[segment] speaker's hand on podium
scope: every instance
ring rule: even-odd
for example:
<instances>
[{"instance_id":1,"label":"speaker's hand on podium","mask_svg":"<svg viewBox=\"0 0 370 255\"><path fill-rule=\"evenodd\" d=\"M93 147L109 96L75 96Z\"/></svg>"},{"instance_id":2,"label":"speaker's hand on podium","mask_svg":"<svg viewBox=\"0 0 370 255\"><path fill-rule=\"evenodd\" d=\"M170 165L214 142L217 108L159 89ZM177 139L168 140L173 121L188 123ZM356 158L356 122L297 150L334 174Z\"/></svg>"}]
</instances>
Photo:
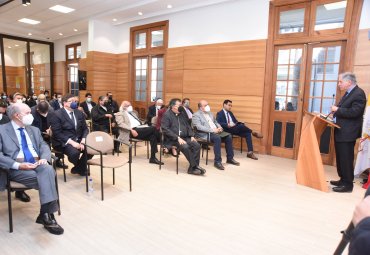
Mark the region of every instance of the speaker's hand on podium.
<instances>
[{"instance_id":1,"label":"speaker's hand on podium","mask_svg":"<svg viewBox=\"0 0 370 255\"><path fill-rule=\"evenodd\" d=\"M338 107L334 105L332 106L331 107L331 112L335 113L338 109L340 107Z\"/></svg>"}]
</instances>

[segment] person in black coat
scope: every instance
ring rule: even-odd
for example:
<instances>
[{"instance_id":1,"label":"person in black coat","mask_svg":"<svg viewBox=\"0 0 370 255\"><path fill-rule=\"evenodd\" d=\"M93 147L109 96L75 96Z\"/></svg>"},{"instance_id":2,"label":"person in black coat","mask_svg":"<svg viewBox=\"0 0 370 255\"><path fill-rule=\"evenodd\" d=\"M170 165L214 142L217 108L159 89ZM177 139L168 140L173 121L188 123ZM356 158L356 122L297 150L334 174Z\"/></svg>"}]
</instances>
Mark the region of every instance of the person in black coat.
<instances>
[{"instance_id":1,"label":"person in black coat","mask_svg":"<svg viewBox=\"0 0 370 255\"><path fill-rule=\"evenodd\" d=\"M354 168L353 164L354 160L354 148L356 141L356 139L361 137L361 132L363 120L363 115L366 104L366 97L364 91L357 86L356 77L353 73L347 72L339 75L338 85L341 90L346 92L339 102L337 106L333 105L330 110L333 114L333 118L335 122L340 128L335 128L334 134L337 168L338 176L341 178L337 181L333 180L329 182L336 187L332 187L334 192L352 192L354 176Z\"/></svg>"},{"instance_id":2,"label":"person in black coat","mask_svg":"<svg viewBox=\"0 0 370 255\"><path fill-rule=\"evenodd\" d=\"M85 154L84 145L86 137L89 131L86 122L84 114L77 109L77 100L74 95L69 94L62 97L63 107L51 114L50 119L52 134L52 142L53 146L56 150L61 151L68 156L68 160L75 166L71 170L71 174L79 174L85 177L87 170L87 164L86 159L91 157L90 156L86 157Z\"/></svg>"},{"instance_id":3,"label":"person in black coat","mask_svg":"<svg viewBox=\"0 0 370 255\"><path fill-rule=\"evenodd\" d=\"M152 124L152 118L158 115L158 110L162 109L163 106L164 108L163 101L161 98L157 98L155 102L152 106L149 107L147 117L147 123L150 127Z\"/></svg>"},{"instance_id":4,"label":"person in black coat","mask_svg":"<svg viewBox=\"0 0 370 255\"><path fill-rule=\"evenodd\" d=\"M117 113L119 111L119 107L116 101L114 100L113 99L113 94L111 92L107 92L106 97L107 95L108 101L108 106L112 109L113 113Z\"/></svg>"},{"instance_id":5,"label":"person in black coat","mask_svg":"<svg viewBox=\"0 0 370 255\"><path fill-rule=\"evenodd\" d=\"M96 103L92 101L92 94L90 93L86 93L85 97L85 101L80 104L80 107L82 107L85 113L87 117L85 118L89 120L91 119L91 114L92 108L96 106Z\"/></svg>"},{"instance_id":6,"label":"person in black coat","mask_svg":"<svg viewBox=\"0 0 370 255\"><path fill-rule=\"evenodd\" d=\"M355 227L352 233L352 236L350 241L349 250L349 255L356 255L369 254L370 248L370 241L369 243L370 237L370 196L367 196L357 205L354 212L352 221Z\"/></svg>"},{"instance_id":7,"label":"person in black coat","mask_svg":"<svg viewBox=\"0 0 370 255\"><path fill-rule=\"evenodd\" d=\"M50 102L51 107L55 110L57 110L63 107L62 102L62 95L58 93L56 93L56 98L51 100L50 100L49 104Z\"/></svg>"}]
</instances>

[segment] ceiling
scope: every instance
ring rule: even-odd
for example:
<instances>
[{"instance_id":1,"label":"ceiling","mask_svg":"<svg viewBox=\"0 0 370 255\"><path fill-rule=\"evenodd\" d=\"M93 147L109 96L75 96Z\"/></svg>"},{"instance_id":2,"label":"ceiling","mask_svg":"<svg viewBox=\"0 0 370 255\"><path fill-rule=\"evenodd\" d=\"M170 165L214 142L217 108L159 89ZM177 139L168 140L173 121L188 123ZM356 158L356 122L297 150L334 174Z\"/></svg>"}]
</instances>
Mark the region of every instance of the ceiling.
<instances>
[{"instance_id":1,"label":"ceiling","mask_svg":"<svg viewBox=\"0 0 370 255\"><path fill-rule=\"evenodd\" d=\"M235 0L77 0L31 0L31 5L27 6L23 6L21 0L15 0L5 5L0 7L0 33L32 38L52 41L82 33L88 32L88 20L95 19L111 23L113 25L119 25L130 22L143 19L162 15L206 6ZM55 5L61 5L75 9L72 13L64 14L50 10L48 9ZM17 20L25 18L41 21L36 25L23 24ZM172 5L172 8L167 8L167 5ZM142 11L143 15L137 13Z\"/></svg>"}]
</instances>

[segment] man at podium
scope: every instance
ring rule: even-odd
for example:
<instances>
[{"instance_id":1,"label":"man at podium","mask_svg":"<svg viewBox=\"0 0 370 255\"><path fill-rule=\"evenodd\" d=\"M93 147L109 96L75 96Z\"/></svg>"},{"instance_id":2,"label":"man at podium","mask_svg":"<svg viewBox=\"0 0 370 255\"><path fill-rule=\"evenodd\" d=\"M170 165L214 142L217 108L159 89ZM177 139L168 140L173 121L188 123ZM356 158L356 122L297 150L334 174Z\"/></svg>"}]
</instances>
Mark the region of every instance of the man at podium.
<instances>
[{"instance_id":1,"label":"man at podium","mask_svg":"<svg viewBox=\"0 0 370 255\"><path fill-rule=\"evenodd\" d=\"M346 91L342 98L340 100L338 104L331 107L331 111L333 115L333 119L340 128L335 128L334 135L336 155L337 172L340 179L336 181L333 180L329 182L334 186L333 189L334 192L352 192L353 188L354 172L353 161L354 163L354 148L357 138L361 137L361 130L363 118L363 115L366 103L366 97L364 91L358 87L355 74L346 72L339 75L338 80L338 85L341 91Z\"/></svg>"}]
</instances>

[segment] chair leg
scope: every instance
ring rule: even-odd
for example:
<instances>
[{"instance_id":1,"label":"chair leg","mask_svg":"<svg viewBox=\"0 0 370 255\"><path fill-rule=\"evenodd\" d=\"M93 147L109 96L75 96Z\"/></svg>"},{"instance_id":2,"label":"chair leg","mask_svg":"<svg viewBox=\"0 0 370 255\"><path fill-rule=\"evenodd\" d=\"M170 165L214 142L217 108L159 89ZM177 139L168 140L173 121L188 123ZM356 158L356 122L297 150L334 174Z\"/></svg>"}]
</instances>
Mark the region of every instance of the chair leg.
<instances>
[{"instance_id":1,"label":"chair leg","mask_svg":"<svg viewBox=\"0 0 370 255\"><path fill-rule=\"evenodd\" d=\"M9 188L7 189L8 201L8 205L9 221L9 232L12 233L13 231L13 225L12 210L11 196L11 192Z\"/></svg>"},{"instance_id":2,"label":"chair leg","mask_svg":"<svg viewBox=\"0 0 370 255\"><path fill-rule=\"evenodd\" d=\"M55 182L58 199L57 202L59 210L58 208L58 215L61 215L60 202L59 191L58 180L57 175L57 171L55 171Z\"/></svg>"},{"instance_id":3,"label":"chair leg","mask_svg":"<svg viewBox=\"0 0 370 255\"><path fill-rule=\"evenodd\" d=\"M202 154L202 159L204 156L204 152L203 143L201 146Z\"/></svg>"},{"instance_id":4,"label":"chair leg","mask_svg":"<svg viewBox=\"0 0 370 255\"><path fill-rule=\"evenodd\" d=\"M86 181L86 192L88 192L88 178L90 175L90 165L87 165Z\"/></svg>"},{"instance_id":5,"label":"chair leg","mask_svg":"<svg viewBox=\"0 0 370 255\"><path fill-rule=\"evenodd\" d=\"M65 166L64 153L62 157L63 170L64 178L64 182L66 182L66 173Z\"/></svg>"},{"instance_id":6,"label":"chair leg","mask_svg":"<svg viewBox=\"0 0 370 255\"><path fill-rule=\"evenodd\" d=\"M179 171L178 169L179 169L178 163L179 159L179 154L177 151L176 162L176 171L177 175Z\"/></svg>"},{"instance_id":7,"label":"chair leg","mask_svg":"<svg viewBox=\"0 0 370 255\"><path fill-rule=\"evenodd\" d=\"M134 142L134 156L136 156L136 148L137 142Z\"/></svg>"},{"instance_id":8,"label":"chair leg","mask_svg":"<svg viewBox=\"0 0 370 255\"><path fill-rule=\"evenodd\" d=\"M147 159L149 159L149 143L145 144L147 145Z\"/></svg>"},{"instance_id":9,"label":"chair leg","mask_svg":"<svg viewBox=\"0 0 370 255\"><path fill-rule=\"evenodd\" d=\"M163 145L161 141L160 146L160 154L159 152L160 156L160 160L159 158L160 163L159 166L159 170L161 170L162 157L163 151Z\"/></svg>"},{"instance_id":10,"label":"chair leg","mask_svg":"<svg viewBox=\"0 0 370 255\"><path fill-rule=\"evenodd\" d=\"M208 165L208 154L209 146L207 142L206 149L206 165Z\"/></svg>"},{"instance_id":11,"label":"chair leg","mask_svg":"<svg viewBox=\"0 0 370 255\"><path fill-rule=\"evenodd\" d=\"M129 162L129 179L130 193L132 190L132 183L131 168L131 162Z\"/></svg>"},{"instance_id":12,"label":"chair leg","mask_svg":"<svg viewBox=\"0 0 370 255\"><path fill-rule=\"evenodd\" d=\"M115 185L115 168L113 168L113 185Z\"/></svg>"},{"instance_id":13,"label":"chair leg","mask_svg":"<svg viewBox=\"0 0 370 255\"><path fill-rule=\"evenodd\" d=\"M244 138L240 137L240 145L241 143L240 148L240 153L244 152L243 151L243 139Z\"/></svg>"},{"instance_id":14,"label":"chair leg","mask_svg":"<svg viewBox=\"0 0 370 255\"><path fill-rule=\"evenodd\" d=\"M101 166L101 200L103 201L104 200L104 196L103 183L103 166Z\"/></svg>"}]
</instances>

